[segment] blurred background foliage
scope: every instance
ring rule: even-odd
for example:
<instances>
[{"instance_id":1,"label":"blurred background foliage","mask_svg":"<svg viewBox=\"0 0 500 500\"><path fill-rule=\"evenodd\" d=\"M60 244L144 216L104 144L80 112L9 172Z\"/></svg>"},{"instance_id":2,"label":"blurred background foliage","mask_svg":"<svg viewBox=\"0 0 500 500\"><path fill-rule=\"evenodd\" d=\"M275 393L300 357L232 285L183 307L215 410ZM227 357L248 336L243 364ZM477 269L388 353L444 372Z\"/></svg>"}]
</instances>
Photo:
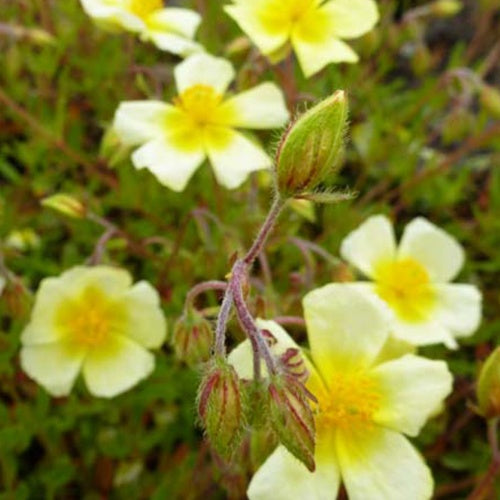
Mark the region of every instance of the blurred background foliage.
<instances>
[{"instance_id":1,"label":"blurred background foliage","mask_svg":"<svg viewBox=\"0 0 500 500\"><path fill-rule=\"evenodd\" d=\"M177 194L161 186L148 171L134 171L126 153L107 130L119 101L149 98L169 99L175 94L172 71L178 59L126 35L110 35L96 28L76 0L0 0L0 214L1 272L10 276L0 304L0 499L76 498L242 498L254 463L250 446L242 448L239 462L230 466L211 455L195 425L194 400L199 374L176 360L167 344L158 355L155 374L128 393L110 401L93 398L79 385L69 398L53 399L20 371L17 358L20 331L28 318L32 295L41 279L92 259L128 268L137 279L147 279L159 289L170 326L180 314L186 292L199 281L224 278L232 255L248 246L270 203L271 175L261 172L235 192L218 187L207 165L200 169L183 193ZM301 316L300 298L309 290L327 282L352 279L352 272L337 258L340 240L372 213L388 213L400 229L414 216L424 215L457 237L466 247L468 259L460 280L477 284L484 292L484 320L479 331L454 352L438 346L422 350L427 356L447 359L457 380L444 413L430 423L417 441L436 478L436 498L465 499L489 464L484 422L470 409L477 370L500 336L500 2L496 0L465 0L462 11L451 17L423 2L379 0L382 19L375 30L353 44L362 57L360 65L332 65L311 80L305 80L292 59L272 69L223 12L221 0L169 1L170 5L193 7L204 15L199 37L210 52L228 57L239 71L235 91L269 79L282 85L292 111L343 87L350 95L351 123L345 165L334 184L358 192L356 199L331 206L296 206L286 210L255 271L251 299L255 313L269 318L286 315ZM72 219L41 206L40 199L59 192L69 193L118 229L101 239L106 230L98 220ZM212 315L218 299L210 294L199 303ZM271 152L280 134L258 133ZM231 327L234 344L243 337L235 322ZM306 337L300 326L289 329L300 342Z\"/></svg>"}]
</instances>

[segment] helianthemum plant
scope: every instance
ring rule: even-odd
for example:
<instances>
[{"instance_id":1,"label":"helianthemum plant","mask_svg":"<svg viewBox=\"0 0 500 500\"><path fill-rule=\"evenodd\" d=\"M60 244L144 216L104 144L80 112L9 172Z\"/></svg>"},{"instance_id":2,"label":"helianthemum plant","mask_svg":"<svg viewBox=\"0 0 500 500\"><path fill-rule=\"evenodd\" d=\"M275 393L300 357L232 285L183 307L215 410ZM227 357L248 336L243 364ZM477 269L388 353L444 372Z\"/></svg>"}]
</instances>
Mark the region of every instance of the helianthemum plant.
<instances>
[{"instance_id":1,"label":"helianthemum plant","mask_svg":"<svg viewBox=\"0 0 500 500\"><path fill-rule=\"evenodd\" d=\"M256 413L261 413L260 402L268 409L270 427L283 445L310 470L314 470L315 424L310 403L316 399L306 388L307 370L297 348L293 348L281 355L272 351L269 336L252 314L247 303L252 265L262 251L282 209L288 201L297 197L314 196L318 188L331 174L341 152L347 116L347 103L343 92L339 91L313 107L293 122L285 132L278 148L274 170L275 196L269 212L248 252L244 256L235 259L227 282L212 281L196 285L188 294L183 318L187 317L194 297L199 293L214 289L225 291L216 324L213 357L207 365L199 392L198 401L200 419L213 449L230 459L244 434L245 423L254 421ZM228 321L233 310L252 348L253 375L249 396L234 367L227 360L225 340ZM305 171L300 173L300 165Z\"/></svg>"},{"instance_id":2,"label":"helianthemum plant","mask_svg":"<svg viewBox=\"0 0 500 500\"><path fill-rule=\"evenodd\" d=\"M264 83L234 96L225 96L229 85L236 75L230 61L205 54L195 54L175 68L175 79L179 94L171 104L158 101L135 101L122 103L116 113L113 126L122 142L131 146L141 146L132 154L132 161L137 169L148 168L162 184L175 191L182 191L195 171L208 156L218 182L229 189L239 187L253 171L269 168L273 162L260 146L237 129L270 129L282 127L289 117L281 90L274 83Z\"/></svg>"},{"instance_id":3,"label":"helianthemum plant","mask_svg":"<svg viewBox=\"0 0 500 500\"><path fill-rule=\"evenodd\" d=\"M72 268L58 277L44 279L37 293L31 319L22 334L21 364L25 372L54 396L65 396L69 394L81 370L90 394L102 397L113 397L131 388L151 373L155 365L154 355L148 350L160 347L166 336L166 322L159 303L159 295L149 283L142 281L132 286L131 276L124 270L104 266Z\"/></svg>"},{"instance_id":4,"label":"helianthemum plant","mask_svg":"<svg viewBox=\"0 0 500 500\"><path fill-rule=\"evenodd\" d=\"M310 373L306 387L316 396L317 403L314 407L316 430L315 472L311 473L282 446L278 447L255 474L249 486L248 495L251 500L287 500L291 498L302 498L310 500L335 498L342 482L351 500L424 500L431 497L433 486L431 473L420 455L404 435L416 436L429 417L435 413L451 390L452 377L443 361L433 361L410 354L386 361L379 358L390 331L389 317L377 303L379 299L366 297L353 286L333 284L311 292L304 298L304 308L312 360L308 365Z\"/></svg>"},{"instance_id":5,"label":"helianthemum plant","mask_svg":"<svg viewBox=\"0 0 500 500\"><path fill-rule=\"evenodd\" d=\"M372 29L379 18L376 3L372 0L233 0L231 4L225 7L226 11L257 46L273 63L279 62L293 49L297 55L304 74L308 77L318 72L328 64L342 62L354 63L358 61L358 56L343 39L357 38Z\"/></svg>"},{"instance_id":6,"label":"helianthemum plant","mask_svg":"<svg viewBox=\"0 0 500 500\"><path fill-rule=\"evenodd\" d=\"M456 338L469 336L478 328L481 316L481 295L477 287L471 284L458 284L450 283L460 271L464 262L464 251L455 238L422 217L416 218L406 226L400 242L397 247L392 223L384 216L373 216L346 237L341 244L341 256L374 281L356 283L358 287L365 292L380 297L391 310L393 319L392 333L395 337L417 345L443 343L452 349L457 346Z\"/></svg>"},{"instance_id":7,"label":"helianthemum plant","mask_svg":"<svg viewBox=\"0 0 500 500\"><path fill-rule=\"evenodd\" d=\"M159 48L166 51L184 56L202 50L201 46L192 40L201 21L201 17L198 13L188 9L172 7L165 8L163 0L81 0L83 7L89 16L93 18L98 25L105 29L113 31L127 31L138 34L142 41L151 41Z\"/></svg>"}]
</instances>

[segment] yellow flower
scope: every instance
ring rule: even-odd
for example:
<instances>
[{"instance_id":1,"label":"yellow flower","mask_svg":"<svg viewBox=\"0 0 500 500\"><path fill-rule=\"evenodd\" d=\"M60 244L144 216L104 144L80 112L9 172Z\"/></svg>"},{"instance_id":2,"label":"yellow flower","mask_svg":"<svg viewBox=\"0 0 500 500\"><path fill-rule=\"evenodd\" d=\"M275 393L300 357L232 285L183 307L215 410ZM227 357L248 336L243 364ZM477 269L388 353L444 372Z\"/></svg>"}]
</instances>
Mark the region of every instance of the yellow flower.
<instances>
[{"instance_id":1,"label":"yellow flower","mask_svg":"<svg viewBox=\"0 0 500 500\"><path fill-rule=\"evenodd\" d=\"M150 41L162 50L184 56L202 50L199 44L193 41L195 33L201 21L200 15L193 11L181 8L164 8L164 0L81 0L82 5L87 14L94 19L96 23L105 29L113 31L125 30L138 34L143 41Z\"/></svg>"},{"instance_id":2,"label":"yellow flower","mask_svg":"<svg viewBox=\"0 0 500 500\"><path fill-rule=\"evenodd\" d=\"M309 293L303 301L312 361L309 366L310 377L306 385L319 401L315 409L316 433L315 472L311 473L282 446L278 447L257 471L252 479L247 493L250 500L335 499L342 481L351 500L423 500L431 497L433 488L432 476L421 456L404 435L416 436L430 416L434 414L451 390L452 378L445 363L408 354L396 359L384 356L383 351L389 332L389 323L387 315L374 298L369 298L350 285L332 284ZM272 331L278 342L286 333L276 324Z\"/></svg>"},{"instance_id":3,"label":"yellow flower","mask_svg":"<svg viewBox=\"0 0 500 500\"><path fill-rule=\"evenodd\" d=\"M88 389L95 396L112 397L129 389L151 373L154 367L154 356L147 350L159 347L164 341L166 334L166 322L160 307L158 292L148 283L143 281L132 286L131 276L124 270L103 266L93 267L76 267L63 273L60 277L44 279L37 293L31 320L22 333L21 365L25 372L54 396L64 396L69 394L77 376L82 371Z\"/></svg>"},{"instance_id":4,"label":"yellow flower","mask_svg":"<svg viewBox=\"0 0 500 500\"><path fill-rule=\"evenodd\" d=\"M378 20L378 8L373 0L232 0L232 4L224 8L263 53L274 63L286 57L291 47L295 50L304 74L308 77L319 71L328 64L342 62L354 63L358 61L358 56L342 39L356 38L371 30Z\"/></svg>"},{"instance_id":5,"label":"yellow flower","mask_svg":"<svg viewBox=\"0 0 500 500\"><path fill-rule=\"evenodd\" d=\"M416 218L406 226L400 243L397 248L392 223L384 215L369 217L361 226L346 237L341 246L341 256L374 281L374 283L358 283L358 287L367 293L381 297L392 311L394 336L417 345L443 343L451 348L457 348L455 337L470 336L479 326L481 314L481 294L475 286L466 284L449 284L463 266L464 252L459 243L451 236L422 217Z\"/></svg>"},{"instance_id":6,"label":"yellow flower","mask_svg":"<svg viewBox=\"0 0 500 500\"><path fill-rule=\"evenodd\" d=\"M268 129L283 126L289 118L282 93L274 83L264 83L233 97L225 98L225 92L235 75L233 67L227 60L204 54L196 54L185 60L175 68L175 78L179 95L169 104L158 101L135 101L122 103L117 110L114 121L114 129L122 142L130 146L142 146L133 153L132 161L137 169L148 168L161 183L175 191L182 191L195 171L208 156L214 170L217 181L229 189L236 188L246 180L250 172L271 167L272 161L259 146L234 129L241 128Z\"/></svg>"}]
</instances>

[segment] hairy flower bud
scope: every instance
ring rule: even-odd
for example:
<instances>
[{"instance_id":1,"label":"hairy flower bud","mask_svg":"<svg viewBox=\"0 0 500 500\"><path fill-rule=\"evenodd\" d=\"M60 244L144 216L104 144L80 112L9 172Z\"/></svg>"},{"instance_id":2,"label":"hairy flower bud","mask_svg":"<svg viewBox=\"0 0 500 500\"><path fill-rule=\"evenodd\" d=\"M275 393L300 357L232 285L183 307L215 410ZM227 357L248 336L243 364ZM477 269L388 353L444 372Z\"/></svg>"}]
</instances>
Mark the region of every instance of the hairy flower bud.
<instances>
[{"instance_id":1,"label":"hairy flower bud","mask_svg":"<svg viewBox=\"0 0 500 500\"><path fill-rule=\"evenodd\" d=\"M207 436L213 449L223 457L230 458L241 440L246 423L243 400L241 382L234 368L223 360L219 359L214 362L205 375L200 386L198 396L198 412Z\"/></svg>"},{"instance_id":2,"label":"hairy flower bud","mask_svg":"<svg viewBox=\"0 0 500 500\"><path fill-rule=\"evenodd\" d=\"M213 330L211 324L199 312L190 307L178 320L175 324L172 339L172 344L179 359L190 365L196 365L200 363L205 362L210 358L213 342Z\"/></svg>"},{"instance_id":3,"label":"hairy flower bud","mask_svg":"<svg viewBox=\"0 0 500 500\"><path fill-rule=\"evenodd\" d=\"M481 369L477 385L477 397L480 411L484 417L488 419L500 417L500 347L497 347L490 355Z\"/></svg>"},{"instance_id":4,"label":"hairy flower bud","mask_svg":"<svg viewBox=\"0 0 500 500\"><path fill-rule=\"evenodd\" d=\"M82 218L86 215L86 210L83 204L75 198L70 195L61 193L44 198L41 202L42 206L51 208L63 214L73 218Z\"/></svg>"},{"instance_id":5,"label":"hairy flower bud","mask_svg":"<svg viewBox=\"0 0 500 500\"><path fill-rule=\"evenodd\" d=\"M302 197L312 192L334 172L339 163L343 147L348 111L347 99L344 91L337 91L330 97L322 101L299 117L288 129L285 133L278 149L276 163L276 182L279 193L285 198Z\"/></svg>"},{"instance_id":6,"label":"hairy flower bud","mask_svg":"<svg viewBox=\"0 0 500 500\"><path fill-rule=\"evenodd\" d=\"M299 381L304 384L307 380L309 376L309 372L306 366L305 361L301 353L300 349L294 348L288 348L279 358L279 363L283 371L288 374L294 377Z\"/></svg>"},{"instance_id":7,"label":"hairy flower bud","mask_svg":"<svg viewBox=\"0 0 500 500\"><path fill-rule=\"evenodd\" d=\"M462 10L463 6L462 2L457 0L436 0L430 7L432 12L435 16L444 17L450 17L455 15Z\"/></svg>"},{"instance_id":8,"label":"hairy flower bud","mask_svg":"<svg viewBox=\"0 0 500 500\"><path fill-rule=\"evenodd\" d=\"M314 417L308 401L309 394L305 388L294 376L284 374L273 377L268 388L269 398L270 419L273 428L282 444L311 471L315 470L314 454L315 444L315 428Z\"/></svg>"},{"instance_id":9,"label":"hairy flower bud","mask_svg":"<svg viewBox=\"0 0 500 500\"><path fill-rule=\"evenodd\" d=\"M496 88L489 85L483 85L480 92L480 100L481 104L488 113L494 118L500 119L500 91Z\"/></svg>"}]
</instances>

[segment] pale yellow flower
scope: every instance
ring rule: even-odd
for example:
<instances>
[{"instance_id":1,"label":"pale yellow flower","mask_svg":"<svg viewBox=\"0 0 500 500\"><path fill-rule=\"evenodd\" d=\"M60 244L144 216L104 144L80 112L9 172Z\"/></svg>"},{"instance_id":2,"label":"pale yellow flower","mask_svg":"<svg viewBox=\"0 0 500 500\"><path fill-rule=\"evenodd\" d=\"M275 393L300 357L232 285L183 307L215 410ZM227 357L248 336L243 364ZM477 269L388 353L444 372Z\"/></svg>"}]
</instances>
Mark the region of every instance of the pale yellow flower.
<instances>
[{"instance_id":1,"label":"pale yellow flower","mask_svg":"<svg viewBox=\"0 0 500 500\"><path fill-rule=\"evenodd\" d=\"M165 8L163 0L81 0L82 5L87 14L94 19L97 24L103 28L114 31L124 30L138 34L143 41L150 41L163 50L184 56L202 50L201 46L192 40L201 21L200 15L192 10L173 7Z\"/></svg>"},{"instance_id":2,"label":"pale yellow flower","mask_svg":"<svg viewBox=\"0 0 500 500\"><path fill-rule=\"evenodd\" d=\"M358 56L342 39L356 38L371 30L378 20L379 15L376 3L372 0L232 0L232 4L225 7L226 12L237 22L240 27L266 56L274 63L286 57L291 47L294 49L304 73L308 77L319 71L328 64L342 62L354 63L358 61Z\"/></svg>"},{"instance_id":3,"label":"pale yellow flower","mask_svg":"<svg viewBox=\"0 0 500 500\"><path fill-rule=\"evenodd\" d=\"M392 223L383 215L369 217L361 226L346 237L341 246L341 256L356 267L374 282L361 282L356 285L365 292L382 298L392 311L392 330L395 337L417 345L443 343L452 349L457 346L455 338L470 336L479 326L481 315L481 295L477 287L467 284L450 284L464 264L464 250L454 238L422 217L416 218L406 226L400 242L397 247Z\"/></svg>"},{"instance_id":4,"label":"pale yellow flower","mask_svg":"<svg viewBox=\"0 0 500 500\"><path fill-rule=\"evenodd\" d=\"M218 182L229 189L239 187L252 171L268 168L272 165L272 161L259 145L236 130L241 128L270 129L284 126L289 116L281 90L274 83L263 83L238 95L225 97L228 86L236 75L230 61L205 54L195 54L176 66L174 73L179 95L169 104L159 101L135 101L122 103L116 112L113 127L122 142L130 146L142 146L132 154L132 162L137 169L148 168L161 183L175 191L182 191L194 173L208 156Z\"/></svg>"},{"instance_id":5,"label":"pale yellow flower","mask_svg":"<svg viewBox=\"0 0 500 500\"><path fill-rule=\"evenodd\" d=\"M425 500L432 496L433 480L429 469L421 456L404 435L416 436L429 418L435 413L451 390L452 377L444 361L434 361L410 354L395 359L383 352L389 335L389 318L379 303L380 299L368 297L350 285L332 284L309 293L303 301L311 354L310 375L307 386L319 401L315 409L316 433L315 472L311 472L282 446L278 447L257 471L252 479L247 492L250 500L323 500L336 498L341 482L345 486L350 500ZM290 340L282 340L286 334L281 327L267 324L278 342L284 342L284 349L294 343ZM235 356L235 367L241 360L241 353Z\"/></svg>"},{"instance_id":6,"label":"pale yellow flower","mask_svg":"<svg viewBox=\"0 0 500 500\"><path fill-rule=\"evenodd\" d=\"M44 279L37 293L31 320L22 333L21 365L25 372L54 396L64 396L69 394L77 376L82 371L89 392L96 396L112 397L127 390L149 375L154 367L154 355L147 350L157 348L164 342L166 334L166 322L160 306L158 293L149 283L142 281L132 286L131 276L124 270L102 266L92 267L75 267L56 277Z\"/></svg>"}]
</instances>

